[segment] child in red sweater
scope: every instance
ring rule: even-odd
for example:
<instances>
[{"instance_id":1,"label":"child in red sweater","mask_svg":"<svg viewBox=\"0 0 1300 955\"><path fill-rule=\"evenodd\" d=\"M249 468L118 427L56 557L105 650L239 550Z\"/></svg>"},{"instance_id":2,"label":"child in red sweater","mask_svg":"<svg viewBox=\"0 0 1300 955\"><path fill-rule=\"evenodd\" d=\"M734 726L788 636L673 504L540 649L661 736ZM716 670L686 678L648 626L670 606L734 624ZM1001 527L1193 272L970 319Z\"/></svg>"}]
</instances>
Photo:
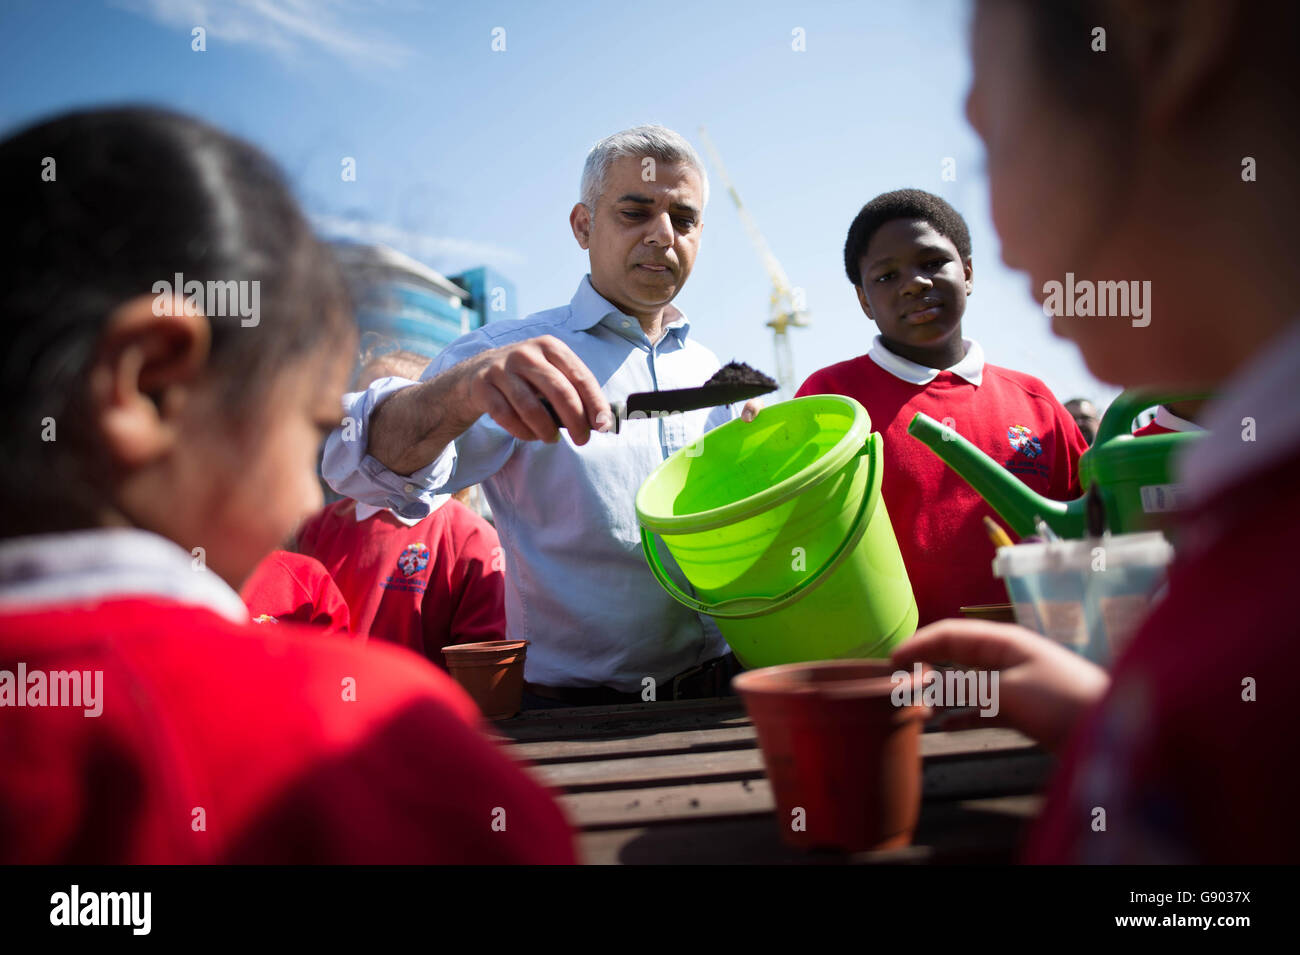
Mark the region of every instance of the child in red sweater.
<instances>
[{"instance_id":1,"label":"child in red sweater","mask_svg":"<svg viewBox=\"0 0 1300 955\"><path fill-rule=\"evenodd\" d=\"M1021 627L976 621L943 621L915 634L893 657L901 668L925 659L1001 670L999 717L1058 752L1062 758L1025 856L1035 862L1210 863L1294 863L1300 856L1300 779L1292 675L1300 671L1300 621L1295 594L1296 541L1300 539L1300 414L1295 369L1300 366L1300 323L1292 278L1300 251L1300 129L1292 120L1300 83L1300 6L1235 2L1163 5L1157 18L1145 4L1107 4L1108 33L1127 39L1101 56L1079 41L1091 24L1075 5L989 2L977 3L973 25L974 79L966 109L986 148L993 209L1006 262L1026 271L1040 301L1069 273L1093 282L1143 279L1157 292L1144 322L1052 312L1052 331L1075 342L1096 377L1126 387L1217 394L1196 417L1209 433L1175 467L1188 497L1165 593L1109 672Z\"/></svg>"},{"instance_id":2,"label":"child in red sweater","mask_svg":"<svg viewBox=\"0 0 1300 955\"><path fill-rule=\"evenodd\" d=\"M298 532L296 550L317 559L343 592L355 631L414 650L440 666L446 666L440 650L450 644L505 639L504 560L495 529L461 502L448 495L430 516L412 521L391 511L346 499L331 504L307 520ZM365 352L355 390L362 390L381 378L397 376L416 381L429 360L380 339Z\"/></svg>"},{"instance_id":3,"label":"child in red sweater","mask_svg":"<svg viewBox=\"0 0 1300 955\"><path fill-rule=\"evenodd\" d=\"M863 311L879 329L869 353L814 372L796 394L840 394L858 399L885 440L883 494L917 601L920 625L958 614L960 606L1007 601L1005 586L991 572L992 549L982 519L996 512L930 449L907 434L907 426L918 411L942 421L1047 498L1066 500L1079 496L1078 459L1088 446L1072 417L1038 378L985 363L979 342L962 338L962 320L972 283L971 245L965 221L947 202L929 193L911 189L882 194L863 207L850 227L844 253L845 268Z\"/></svg>"},{"instance_id":4,"label":"child in red sweater","mask_svg":"<svg viewBox=\"0 0 1300 955\"><path fill-rule=\"evenodd\" d=\"M343 283L272 163L252 147L189 117L151 109L109 109L63 115L0 141L0 256L11 278L0 286L0 392L16 426L0 429L0 741L0 863L567 863L574 860L571 832L551 796L486 737L474 703L444 673L405 649L330 639L293 623L254 626L234 587L322 501L314 468L322 439L337 424L355 336ZM57 181L36 175L46 157L58 157Z\"/></svg>"},{"instance_id":5,"label":"child in red sweater","mask_svg":"<svg viewBox=\"0 0 1300 955\"><path fill-rule=\"evenodd\" d=\"M321 628L330 633L349 634L350 617L347 603L335 582L322 564L311 557L278 549L262 560L241 586L239 592L255 623L298 622ZM364 639L363 631L357 635Z\"/></svg>"},{"instance_id":6,"label":"child in red sweater","mask_svg":"<svg viewBox=\"0 0 1300 955\"><path fill-rule=\"evenodd\" d=\"M458 501L449 497L431 515L415 521L348 499L336 502L307 520L299 532L296 548L320 562L344 595L355 631L414 650L442 667L442 647L452 644L505 639L504 562L496 533L492 526Z\"/></svg>"}]
</instances>

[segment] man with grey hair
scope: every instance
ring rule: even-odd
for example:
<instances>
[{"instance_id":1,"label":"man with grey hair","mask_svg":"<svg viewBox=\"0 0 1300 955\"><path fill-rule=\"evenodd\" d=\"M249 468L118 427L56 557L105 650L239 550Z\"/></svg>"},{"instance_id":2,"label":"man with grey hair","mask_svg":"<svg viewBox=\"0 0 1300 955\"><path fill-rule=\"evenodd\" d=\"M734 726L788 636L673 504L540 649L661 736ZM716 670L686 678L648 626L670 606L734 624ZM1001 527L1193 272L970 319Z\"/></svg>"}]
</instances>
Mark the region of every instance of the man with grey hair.
<instances>
[{"instance_id":1,"label":"man with grey hair","mask_svg":"<svg viewBox=\"0 0 1300 955\"><path fill-rule=\"evenodd\" d=\"M579 705L718 695L736 666L714 623L672 600L652 577L645 563L633 501L639 486L659 463L739 412L730 407L625 422L616 435L609 403L637 392L700 386L721 366L716 356L692 337L690 321L671 303L686 283L698 251L708 179L697 153L679 134L660 126L641 126L607 137L590 150L569 222L575 239L589 254L590 269L569 304L515 320L491 323L455 341L426 368L419 383L390 377L345 398L345 425L327 441L323 474L339 493L414 518L427 514L434 496L480 482L492 508L505 556L507 636L531 641L526 666L526 706ZM560 432L540 399L548 400L565 427ZM751 401L738 413L750 420L759 407Z\"/></svg>"}]
</instances>

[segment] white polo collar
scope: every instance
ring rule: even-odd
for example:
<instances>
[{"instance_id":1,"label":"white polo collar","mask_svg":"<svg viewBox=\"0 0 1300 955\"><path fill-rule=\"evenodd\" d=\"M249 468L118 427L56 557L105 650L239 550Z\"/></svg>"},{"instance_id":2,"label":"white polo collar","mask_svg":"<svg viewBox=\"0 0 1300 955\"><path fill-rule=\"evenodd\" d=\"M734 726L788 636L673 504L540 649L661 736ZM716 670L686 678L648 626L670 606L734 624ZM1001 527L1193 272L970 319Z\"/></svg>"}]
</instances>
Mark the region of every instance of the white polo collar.
<instances>
[{"instance_id":1,"label":"white polo collar","mask_svg":"<svg viewBox=\"0 0 1300 955\"><path fill-rule=\"evenodd\" d=\"M1170 431L1183 432L1204 431L1203 427L1193 422L1174 415L1163 405L1159 405L1153 420L1155 424Z\"/></svg>"},{"instance_id":2,"label":"white polo collar","mask_svg":"<svg viewBox=\"0 0 1300 955\"><path fill-rule=\"evenodd\" d=\"M1203 426L1209 435L1195 443L1176 465L1191 504L1203 504L1218 492L1275 463L1300 448L1300 403L1296 399L1295 369L1300 365L1300 316L1296 316L1288 327L1257 352L1257 357L1222 386L1219 398L1207 405Z\"/></svg>"},{"instance_id":3,"label":"white polo collar","mask_svg":"<svg viewBox=\"0 0 1300 955\"><path fill-rule=\"evenodd\" d=\"M359 523L385 510L389 515L407 526L415 526L427 517L407 518L389 508L378 507L357 501L355 507L356 521ZM431 502L430 514L451 499L452 495L448 494L434 496Z\"/></svg>"},{"instance_id":4,"label":"white polo collar","mask_svg":"<svg viewBox=\"0 0 1300 955\"><path fill-rule=\"evenodd\" d=\"M248 623L249 612L237 592L195 556L160 535L137 528L101 528L14 538L0 541L0 607L10 611L73 602L89 602L135 596L156 596L202 606L235 623Z\"/></svg>"},{"instance_id":5,"label":"white polo collar","mask_svg":"<svg viewBox=\"0 0 1300 955\"><path fill-rule=\"evenodd\" d=\"M974 340L962 339L966 354L959 362L946 369L929 368L904 358L889 350L877 334L867 355L880 367L903 380L919 386L929 384L943 371L951 372L977 387L981 384L985 361L981 346Z\"/></svg>"}]
</instances>

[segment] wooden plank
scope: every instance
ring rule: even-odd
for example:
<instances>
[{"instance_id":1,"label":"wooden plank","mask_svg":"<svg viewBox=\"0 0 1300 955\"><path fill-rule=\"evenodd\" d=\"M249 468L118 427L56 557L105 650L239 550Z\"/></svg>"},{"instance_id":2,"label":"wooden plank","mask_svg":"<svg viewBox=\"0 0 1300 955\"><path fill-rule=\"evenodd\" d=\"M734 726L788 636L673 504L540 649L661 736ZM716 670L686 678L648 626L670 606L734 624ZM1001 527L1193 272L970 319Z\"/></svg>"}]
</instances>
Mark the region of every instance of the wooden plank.
<instances>
[{"instance_id":1,"label":"wooden plank","mask_svg":"<svg viewBox=\"0 0 1300 955\"><path fill-rule=\"evenodd\" d=\"M571 707L526 711L509 720L493 723L494 733L502 739L522 742L610 738L622 735L645 735L711 727L735 727L751 725L742 701L737 696L690 701L623 704L607 706ZM945 731L945 724L950 720L976 712L970 708L941 711L924 726L926 734Z\"/></svg>"},{"instance_id":2,"label":"wooden plank","mask_svg":"<svg viewBox=\"0 0 1300 955\"><path fill-rule=\"evenodd\" d=\"M763 774L763 762L751 728L738 731L700 731L696 733L662 734L665 738L654 744L656 748L642 753L640 740L602 740L581 742L584 754L609 753L612 758L579 760L556 758L556 751L568 751L574 743L532 743L527 753L519 753L526 748L519 744L510 751L534 758L538 776L550 785L570 789L609 789L671 782L706 782L734 778L756 777ZM982 758L1032 749L1034 742L1013 730L995 729L923 734L921 747L923 759L928 761L959 756L978 756ZM666 752L662 749L674 740L704 736L713 741L720 732L727 732L729 746L687 747L686 752ZM957 770L969 774L969 769Z\"/></svg>"},{"instance_id":3,"label":"wooden plank","mask_svg":"<svg viewBox=\"0 0 1300 955\"><path fill-rule=\"evenodd\" d=\"M761 775L761 764L749 777L714 781L632 786L609 789L598 784L557 795L575 825L580 829L625 828L657 823L771 814L776 808L769 781ZM923 798L928 801L1024 794L1039 790L1049 776L1053 766L1051 757L1032 748L1004 755L927 759L923 764ZM757 756L752 751L735 756Z\"/></svg>"},{"instance_id":4,"label":"wooden plank","mask_svg":"<svg viewBox=\"0 0 1300 955\"><path fill-rule=\"evenodd\" d=\"M940 731L923 733L922 738L922 757L948 755L971 755L996 751L1026 749L1036 746L1033 740L1014 729L991 727L986 729L974 729L944 732Z\"/></svg>"},{"instance_id":5,"label":"wooden plank","mask_svg":"<svg viewBox=\"0 0 1300 955\"><path fill-rule=\"evenodd\" d=\"M617 757L623 755L658 755L751 747L758 746L753 726L730 726L716 729L681 730L655 733L638 736L623 736L574 740L544 740L514 743L510 748L510 753L535 763L549 763Z\"/></svg>"},{"instance_id":6,"label":"wooden plank","mask_svg":"<svg viewBox=\"0 0 1300 955\"><path fill-rule=\"evenodd\" d=\"M923 765L923 796L927 799L948 799L1032 794L1042 790L1055 768L1055 757L1036 749L1027 749L1017 752L976 757L968 756L940 757L926 760Z\"/></svg>"},{"instance_id":7,"label":"wooden plank","mask_svg":"<svg viewBox=\"0 0 1300 955\"><path fill-rule=\"evenodd\" d=\"M522 741L553 739L577 739L663 732L675 729L711 728L749 724L743 705L737 697L693 701L667 702L594 707L577 707L548 710L527 711L512 719L495 723L495 730L502 737Z\"/></svg>"},{"instance_id":8,"label":"wooden plank","mask_svg":"<svg viewBox=\"0 0 1300 955\"><path fill-rule=\"evenodd\" d=\"M815 864L822 860L822 854L807 853L782 845L774 820L767 815L746 818L581 832L578 839L579 859L587 864L601 865L620 864Z\"/></svg>"},{"instance_id":9,"label":"wooden plank","mask_svg":"<svg viewBox=\"0 0 1300 955\"><path fill-rule=\"evenodd\" d=\"M617 789L674 782L706 782L743 778L755 778L763 775L763 764L760 750L752 748L679 754L643 756L593 761L581 761L537 766L538 775L549 785L572 791L583 789Z\"/></svg>"},{"instance_id":10,"label":"wooden plank","mask_svg":"<svg viewBox=\"0 0 1300 955\"><path fill-rule=\"evenodd\" d=\"M1035 794L1018 795L923 803L922 813L912 846L905 849L853 854L845 860L854 864L1005 864L1015 861L1028 825L1041 811L1043 796Z\"/></svg>"},{"instance_id":11,"label":"wooden plank","mask_svg":"<svg viewBox=\"0 0 1300 955\"><path fill-rule=\"evenodd\" d=\"M756 735L751 725L703 729L679 729L635 735L623 735L577 739L545 739L513 743L511 750L516 756L537 763L551 763L635 755L666 755L674 753L699 752L757 746ZM1033 742L1012 729L990 728L945 732L926 732L922 738L922 754L933 755L945 752L968 752L1009 748L1016 743L1027 746Z\"/></svg>"},{"instance_id":12,"label":"wooden plank","mask_svg":"<svg viewBox=\"0 0 1300 955\"><path fill-rule=\"evenodd\" d=\"M849 855L829 851L810 852L784 846L774 820L769 816L600 830L583 833L579 838L580 857L588 864L877 864L914 864L920 862L1011 862L1027 821L1036 815L1041 805L1041 796L1020 796L924 804L913 845L902 849Z\"/></svg>"},{"instance_id":13,"label":"wooden plank","mask_svg":"<svg viewBox=\"0 0 1300 955\"><path fill-rule=\"evenodd\" d=\"M657 822L715 818L742 815L769 814L775 809L770 786L765 778L713 783L604 791L557 795L571 821L580 829L625 827Z\"/></svg>"}]
</instances>

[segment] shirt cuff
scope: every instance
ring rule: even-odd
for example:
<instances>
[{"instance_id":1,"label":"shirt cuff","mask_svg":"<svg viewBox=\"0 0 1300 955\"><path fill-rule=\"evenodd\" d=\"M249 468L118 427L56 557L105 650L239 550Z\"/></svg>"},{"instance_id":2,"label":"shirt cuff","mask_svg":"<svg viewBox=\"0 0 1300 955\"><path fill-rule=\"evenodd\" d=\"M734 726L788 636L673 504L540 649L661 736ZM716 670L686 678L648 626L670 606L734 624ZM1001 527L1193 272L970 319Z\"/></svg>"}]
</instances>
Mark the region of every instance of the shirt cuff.
<instances>
[{"instance_id":1,"label":"shirt cuff","mask_svg":"<svg viewBox=\"0 0 1300 955\"><path fill-rule=\"evenodd\" d=\"M396 474L366 452L370 417L381 402L397 392L416 383L407 379L386 378L377 380L366 391L346 394L343 398L343 424L328 437L322 461L322 476L335 491L345 496L374 506L389 508L407 519L421 519L434 511L436 494L452 479L457 459L455 444L451 442L434 461L408 476Z\"/></svg>"}]
</instances>

